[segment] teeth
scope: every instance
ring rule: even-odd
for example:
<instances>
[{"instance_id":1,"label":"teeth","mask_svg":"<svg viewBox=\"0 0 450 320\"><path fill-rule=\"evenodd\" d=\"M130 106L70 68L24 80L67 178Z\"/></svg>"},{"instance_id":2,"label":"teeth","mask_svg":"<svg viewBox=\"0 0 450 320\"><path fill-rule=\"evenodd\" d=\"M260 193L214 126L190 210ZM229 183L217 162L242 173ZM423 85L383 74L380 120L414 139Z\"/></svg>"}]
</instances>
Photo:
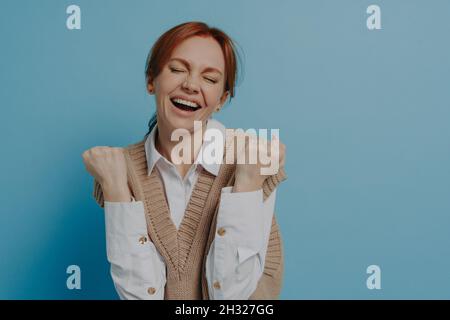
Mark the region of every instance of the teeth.
<instances>
[{"instance_id":1,"label":"teeth","mask_svg":"<svg viewBox=\"0 0 450 320\"><path fill-rule=\"evenodd\" d=\"M196 108L199 106L196 103L189 101L177 98L175 99L173 99L173 101L187 106L189 107Z\"/></svg>"}]
</instances>

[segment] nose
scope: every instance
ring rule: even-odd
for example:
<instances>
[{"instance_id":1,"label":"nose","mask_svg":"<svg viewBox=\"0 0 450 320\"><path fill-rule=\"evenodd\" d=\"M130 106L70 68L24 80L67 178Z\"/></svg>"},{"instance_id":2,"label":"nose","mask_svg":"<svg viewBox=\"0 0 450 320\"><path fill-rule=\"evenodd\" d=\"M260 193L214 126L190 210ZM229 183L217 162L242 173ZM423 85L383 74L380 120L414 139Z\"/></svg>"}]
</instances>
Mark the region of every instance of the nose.
<instances>
[{"instance_id":1,"label":"nose","mask_svg":"<svg viewBox=\"0 0 450 320\"><path fill-rule=\"evenodd\" d=\"M194 94L199 92L199 90L198 86L189 75L184 82L183 81L182 88L185 90L190 93L192 93Z\"/></svg>"}]
</instances>

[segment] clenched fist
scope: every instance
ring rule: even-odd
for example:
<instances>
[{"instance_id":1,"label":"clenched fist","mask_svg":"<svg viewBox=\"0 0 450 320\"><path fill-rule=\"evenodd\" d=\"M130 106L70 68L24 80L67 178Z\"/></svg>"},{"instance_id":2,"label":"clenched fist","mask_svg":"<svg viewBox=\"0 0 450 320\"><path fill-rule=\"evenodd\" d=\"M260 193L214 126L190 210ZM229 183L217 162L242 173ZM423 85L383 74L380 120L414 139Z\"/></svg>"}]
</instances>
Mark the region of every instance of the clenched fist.
<instances>
[{"instance_id":1,"label":"clenched fist","mask_svg":"<svg viewBox=\"0 0 450 320\"><path fill-rule=\"evenodd\" d=\"M243 192L254 191L262 188L263 183L269 175L276 174L280 169L284 167L285 161L286 146L274 135L270 142L262 137L239 133L234 136L237 140L245 141L239 147L235 148L236 165L235 184L233 188L233 192ZM239 161L243 159L246 161Z\"/></svg>"},{"instance_id":2,"label":"clenched fist","mask_svg":"<svg viewBox=\"0 0 450 320\"><path fill-rule=\"evenodd\" d=\"M87 150L82 154L83 160L87 170L99 183L101 185L105 201L118 202L122 202L131 201L131 192L128 184L126 160L124 155L123 148L98 146Z\"/></svg>"}]
</instances>

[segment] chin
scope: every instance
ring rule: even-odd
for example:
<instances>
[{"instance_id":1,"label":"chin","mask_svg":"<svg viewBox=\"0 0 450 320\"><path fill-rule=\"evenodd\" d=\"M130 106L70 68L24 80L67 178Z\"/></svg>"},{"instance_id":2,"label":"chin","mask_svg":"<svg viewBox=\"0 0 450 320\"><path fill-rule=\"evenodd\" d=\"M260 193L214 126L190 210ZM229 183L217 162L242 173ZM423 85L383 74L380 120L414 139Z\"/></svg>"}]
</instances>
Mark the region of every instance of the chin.
<instances>
[{"instance_id":1,"label":"chin","mask_svg":"<svg viewBox=\"0 0 450 320\"><path fill-rule=\"evenodd\" d=\"M199 117L186 118L178 117L172 117L170 121L170 124L173 129L176 129L181 128L186 129L191 132L195 131L194 130L194 121L199 121L203 123L207 120Z\"/></svg>"},{"instance_id":2,"label":"chin","mask_svg":"<svg viewBox=\"0 0 450 320\"><path fill-rule=\"evenodd\" d=\"M177 118L173 117L169 122L171 122L169 124L172 129L172 130L177 129L185 129L191 132L194 130L194 122L196 119L192 118L194 119Z\"/></svg>"}]
</instances>

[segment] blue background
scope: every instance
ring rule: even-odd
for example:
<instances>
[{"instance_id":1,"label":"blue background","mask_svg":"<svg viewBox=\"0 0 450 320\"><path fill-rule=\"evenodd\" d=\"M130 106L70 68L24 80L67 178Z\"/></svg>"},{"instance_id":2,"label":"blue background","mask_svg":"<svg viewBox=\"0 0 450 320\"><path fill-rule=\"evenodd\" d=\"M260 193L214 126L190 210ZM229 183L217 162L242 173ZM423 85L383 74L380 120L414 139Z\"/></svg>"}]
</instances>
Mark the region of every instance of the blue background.
<instances>
[{"instance_id":1,"label":"blue background","mask_svg":"<svg viewBox=\"0 0 450 320\"><path fill-rule=\"evenodd\" d=\"M245 72L239 83L236 96L217 118L230 127L280 128L280 136L287 146L288 157L286 167L289 178L279 189L276 210L285 245L285 276L281 299L387 299L450 298L450 42L450 0L419 1L314 0L304 1L137 1L1 0L0 9L1 192L0 241L0 299L117 299L106 258L103 211L92 198L92 178L85 170L81 155L84 150L97 145L123 146L139 141L147 131L147 122L154 110L154 100L145 91L144 69L147 53L158 36L174 25L191 20L201 20L223 29L242 47ZM371 3L381 6L382 30L368 31L366 9ZM72 264L81 266L81 290L68 290L66 286L66 267ZM81 6L81 30L68 30L66 9L71 3ZM366 268L372 264L380 265L382 290L368 290Z\"/></svg>"}]
</instances>

